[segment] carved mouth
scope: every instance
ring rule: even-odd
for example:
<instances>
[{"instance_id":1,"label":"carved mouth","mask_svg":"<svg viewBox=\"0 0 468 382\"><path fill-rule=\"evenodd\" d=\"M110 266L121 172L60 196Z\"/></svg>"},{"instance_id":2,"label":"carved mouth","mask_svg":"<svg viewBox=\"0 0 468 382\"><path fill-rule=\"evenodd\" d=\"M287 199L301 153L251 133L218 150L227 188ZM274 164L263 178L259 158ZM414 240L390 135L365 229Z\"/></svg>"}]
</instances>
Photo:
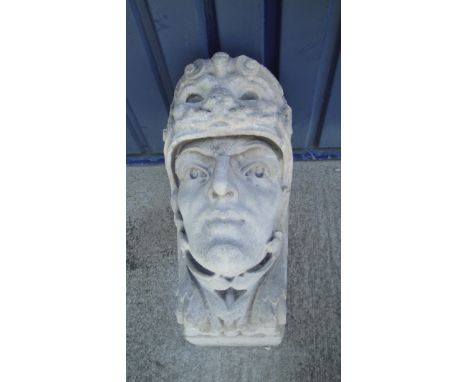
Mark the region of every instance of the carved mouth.
<instances>
[{"instance_id":1,"label":"carved mouth","mask_svg":"<svg viewBox=\"0 0 468 382\"><path fill-rule=\"evenodd\" d=\"M239 214L233 210L216 210L206 213L206 219L205 223L207 227L211 230L215 230L218 228L222 230L231 227L239 227L245 224L245 219L241 218Z\"/></svg>"},{"instance_id":2,"label":"carved mouth","mask_svg":"<svg viewBox=\"0 0 468 382\"><path fill-rule=\"evenodd\" d=\"M217 209L206 213L208 219L230 220L241 220L239 213L232 209L224 210Z\"/></svg>"},{"instance_id":3,"label":"carved mouth","mask_svg":"<svg viewBox=\"0 0 468 382\"><path fill-rule=\"evenodd\" d=\"M212 229L217 227L221 228L224 226L240 226L244 224L245 220L241 219L221 218L213 218L215 219L211 219L206 222L207 227Z\"/></svg>"}]
</instances>

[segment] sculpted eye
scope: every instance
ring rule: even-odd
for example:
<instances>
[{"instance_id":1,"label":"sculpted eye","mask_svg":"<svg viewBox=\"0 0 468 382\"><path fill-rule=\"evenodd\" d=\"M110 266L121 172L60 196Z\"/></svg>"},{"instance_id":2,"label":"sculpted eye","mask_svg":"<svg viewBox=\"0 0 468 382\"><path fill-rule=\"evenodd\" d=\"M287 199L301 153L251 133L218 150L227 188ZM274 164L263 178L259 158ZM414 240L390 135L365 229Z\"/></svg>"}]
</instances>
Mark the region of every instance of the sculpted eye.
<instances>
[{"instance_id":1,"label":"sculpted eye","mask_svg":"<svg viewBox=\"0 0 468 382\"><path fill-rule=\"evenodd\" d=\"M251 91L246 91L240 98L240 100L246 101L250 101L257 100L259 99L257 94L256 93Z\"/></svg>"},{"instance_id":2,"label":"sculpted eye","mask_svg":"<svg viewBox=\"0 0 468 382\"><path fill-rule=\"evenodd\" d=\"M186 100L187 103L198 103L202 101L203 99L203 97L199 94L193 93L189 95Z\"/></svg>"},{"instance_id":3,"label":"sculpted eye","mask_svg":"<svg viewBox=\"0 0 468 382\"><path fill-rule=\"evenodd\" d=\"M266 167L260 164L257 164L250 167L249 168L245 173L245 176L254 176L258 178L263 178L266 174Z\"/></svg>"},{"instance_id":4,"label":"sculpted eye","mask_svg":"<svg viewBox=\"0 0 468 382\"><path fill-rule=\"evenodd\" d=\"M262 166L258 166L256 167L255 168L255 176L259 178L262 178L264 176L265 172L265 168Z\"/></svg>"},{"instance_id":5,"label":"sculpted eye","mask_svg":"<svg viewBox=\"0 0 468 382\"><path fill-rule=\"evenodd\" d=\"M194 180L199 178L203 179L207 177L207 172L197 167L191 167L189 171L189 175L190 179Z\"/></svg>"}]
</instances>

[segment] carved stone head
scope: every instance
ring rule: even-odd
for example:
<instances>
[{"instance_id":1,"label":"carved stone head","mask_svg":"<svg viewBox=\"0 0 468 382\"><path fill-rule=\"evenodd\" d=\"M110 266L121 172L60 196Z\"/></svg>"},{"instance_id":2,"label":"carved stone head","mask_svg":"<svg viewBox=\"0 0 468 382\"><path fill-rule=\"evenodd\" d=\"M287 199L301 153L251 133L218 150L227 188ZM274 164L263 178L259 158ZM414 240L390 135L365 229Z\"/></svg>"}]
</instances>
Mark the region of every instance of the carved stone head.
<instances>
[{"instance_id":1,"label":"carved stone head","mask_svg":"<svg viewBox=\"0 0 468 382\"><path fill-rule=\"evenodd\" d=\"M176 87L167 128L164 132L166 166L171 186L171 201L178 233L179 288L177 316L184 329L185 336L192 343L204 345L277 345L281 340L286 319L286 271L288 208L292 172L291 127L291 109L287 104L280 85L271 73L256 61L244 56L233 58L224 53L217 53L211 59L199 60L187 66Z\"/></svg>"}]
</instances>

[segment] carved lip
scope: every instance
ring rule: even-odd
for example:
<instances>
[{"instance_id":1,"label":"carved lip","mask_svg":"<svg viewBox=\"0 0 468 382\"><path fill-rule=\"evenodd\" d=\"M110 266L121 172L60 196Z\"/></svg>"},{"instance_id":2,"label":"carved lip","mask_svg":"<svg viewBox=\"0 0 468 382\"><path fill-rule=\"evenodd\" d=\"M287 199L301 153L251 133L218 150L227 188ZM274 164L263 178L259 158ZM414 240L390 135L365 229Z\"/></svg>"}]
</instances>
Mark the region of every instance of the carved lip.
<instances>
[{"instance_id":1,"label":"carved lip","mask_svg":"<svg viewBox=\"0 0 468 382\"><path fill-rule=\"evenodd\" d=\"M236 219L230 218L212 218L207 220L205 224L209 227L217 226L230 225L234 225L239 226L244 224L246 220L238 218Z\"/></svg>"},{"instance_id":2,"label":"carved lip","mask_svg":"<svg viewBox=\"0 0 468 382\"><path fill-rule=\"evenodd\" d=\"M205 214L208 223L209 222L214 221L233 222L233 221L242 222L243 220L241 216L240 216L238 212L232 209L225 210L215 209L216 210L207 211Z\"/></svg>"},{"instance_id":3,"label":"carved lip","mask_svg":"<svg viewBox=\"0 0 468 382\"><path fill-rule=\"evenodd\" d=\"M214 218L206 221L206 225L210 228L220 227L225 226L238 226L242 225L245 221L242 219L230 219L222 218L224 219L218 218Z\"/></svg>"},{"instance_id":4,"label":"carved lip","mask_svg":"<svg viewBox=\"0 0 468 382\"><path fill-rule=\"evenodd\" d=\"M206 218L205 222L209 225L220 224L235 224L237 225L245 223L245 219L242 219L238 213L232 210L214 210L206 214Z\"/></svg>"}]
</instances>

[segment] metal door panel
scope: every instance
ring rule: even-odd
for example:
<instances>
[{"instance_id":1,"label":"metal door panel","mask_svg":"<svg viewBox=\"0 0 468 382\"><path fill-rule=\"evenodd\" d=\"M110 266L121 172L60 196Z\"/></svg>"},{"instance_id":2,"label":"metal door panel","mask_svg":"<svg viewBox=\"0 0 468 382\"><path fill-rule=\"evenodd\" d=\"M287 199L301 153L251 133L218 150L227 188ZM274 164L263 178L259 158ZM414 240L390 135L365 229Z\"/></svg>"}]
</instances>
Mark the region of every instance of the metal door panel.
<instances>
[{"instance_id":1,"label":"metal door panel","mask_svg":"<svg viewBox=\"0 0 468 382\"><path fill-rule=\"evenodd\" d=\"M166 126L169 107L172 100L174 88L186 65L199 58L208 58L217 51L224 51L233 56L243 54L258 60L277 76L284 89L286 97L293 110L293 135L292 142L296 159L318 159L339 157L341 123L340 118L340 0L127 0L127 121L127 153L132 156L130 163L140 157L144 163L159 163L162 157L163 146L162 131Z\"/></svg>"},{"instance_id":2,"label":"metal door panel","mask_svg":"<svg viewBox=\"0 0 468 382\"><path fill-rule=\"evenodd\" d=\"M325 117L323 124L323 130L320 135L320 141L319 148L341 147L341 58L339 58L335 71L331 93L327 104Z\"/></svg>"},{"instance_id":3,"label":"metal door panel","mask_svg":"<svg viewBox=\"0 0 468 382\"><path fill-rule=\"evenodd\" d=\"M172 86L172 92L177 82L182 75L186 65L199 58L208 57L208 51L206 29L206 24L203 5L202 1L186 0L149 0L148 5L155 28L165 62L160 65L166 65ZM170 93L170 102L172 99L173 93Z\"/></svg>"},{"instance_id":4,"label":"metal door panel","mask_svg":"<svg viewBox=\"0 0 468 382\"><path fill-rule=\"evenodd\" d=\"M156 68L151 58L148 45L145 40L145 36L139 24L138 19L130 5L130 0L127 3L127 76L126 80L127 104L127 118L130 110L134 115L129 117L134 121L130 127L139 129L144 135L149 146L149 153L161 153L163 148L162 135L162 131L167 123L168 111L163 95L157 82L157 77Z\"/></svg>"},{"instance_id":5,"label":"metal door panel","mask_svg":"<svg viewBox=\"0 0 468 382\"><path fill-rule=\"evenodd\" d=\"M293 131L292 144L295 149L306 149L314 145L319 125L320 113L323 106L323 96L326 90L326 80L331 69L333 52L335 45L334 37L339 21L339 4L335 1L321 1L297 0L295 1L284 1L282 9L279 69L279 79L284 89L286 97L293 110Z\"/></svg>"},{"instance_id":6,"label":"metal door panel","mask_svg":"<svg viewBox=\"0 0 468 382\"><path fill-rule=\"evenodd\" d=\"M229 0L216 0L215 2L220 49L233 57L241 55L245 55L255 59L263 64L264 61L264 0L240 0L235 1Z\"/></svg>"}]
</instances>

